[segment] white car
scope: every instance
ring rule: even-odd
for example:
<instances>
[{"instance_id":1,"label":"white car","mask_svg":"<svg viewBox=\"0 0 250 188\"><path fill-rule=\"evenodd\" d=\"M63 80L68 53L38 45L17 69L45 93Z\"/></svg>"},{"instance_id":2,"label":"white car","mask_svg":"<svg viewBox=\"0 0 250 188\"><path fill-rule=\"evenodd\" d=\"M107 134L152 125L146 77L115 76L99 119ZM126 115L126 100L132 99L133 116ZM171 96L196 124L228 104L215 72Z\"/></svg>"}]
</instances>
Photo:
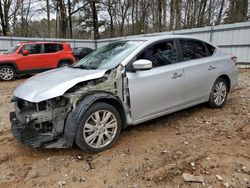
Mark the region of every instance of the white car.
<instances>
[{"instance_id":1,"label":"white car","mask_svg":"<svg viewBox=\"0 0 250 188\"><path fill-rule=\"evenodd\" d=\"M224 105L229 91L233 90L237 83L237 71L235 57L223 52L217 47L209 43L189 36L171 35L164 36L131 38L118 41L107 45L92 53L71 67L67 67L49 71L35 76L29 79L16 89L12 100L15 105L15 111L10 114L13 135L23 144L33 147L58 148L70 148L75 142L84 152L96 153L111 147L117 140L122 129L130 125L135 125L188 107L207 102L212 107L218 108Z\"/></svg>"}]
</instances>

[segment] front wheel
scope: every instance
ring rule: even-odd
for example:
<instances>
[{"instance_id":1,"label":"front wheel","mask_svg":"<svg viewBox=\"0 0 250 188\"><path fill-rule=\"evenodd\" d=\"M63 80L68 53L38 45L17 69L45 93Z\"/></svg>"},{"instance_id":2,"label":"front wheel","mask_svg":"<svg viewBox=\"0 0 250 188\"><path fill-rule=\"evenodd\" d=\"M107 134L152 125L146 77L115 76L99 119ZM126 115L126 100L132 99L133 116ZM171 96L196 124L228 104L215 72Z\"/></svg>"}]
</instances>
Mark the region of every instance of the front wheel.
<instances>
[{"instance_id":1,"label":"front wheel","mask_svg":"<svg viewBox=\"0 0 250 188\"><path fill-rule=\"evenodd\" d=\"M227 82L222 78L218 78L215 82L212 89L208 103L210 107L217 108L222 108L227 98L229 88Z\"/></svg>"},{"instance_id":2,"label":"front wheel","mask_svg":"<svg viewBox=\"0 0 250 188\"><path fill-rule=\"evenodd\" d=\"M8 81L13 80L15 79L16 73L14 69L10 66L6 66L8 65L4 66L1 66L0 69L0 80Z\"/></svg>"},{"instance_id":3,"label":"front wheel","mask_svg":"<svg viewBox=\"0 0 250 188\"><path fill-rule=\"evenodd\" d=\"M97 153L112 147L119 137L121 130L121 118L117 110L113 106L106 103L100 103L94 103L86 112L82 117L76 133L75 141L79 148L86 152L91 153Z\"/></svg>"}]
</instances>

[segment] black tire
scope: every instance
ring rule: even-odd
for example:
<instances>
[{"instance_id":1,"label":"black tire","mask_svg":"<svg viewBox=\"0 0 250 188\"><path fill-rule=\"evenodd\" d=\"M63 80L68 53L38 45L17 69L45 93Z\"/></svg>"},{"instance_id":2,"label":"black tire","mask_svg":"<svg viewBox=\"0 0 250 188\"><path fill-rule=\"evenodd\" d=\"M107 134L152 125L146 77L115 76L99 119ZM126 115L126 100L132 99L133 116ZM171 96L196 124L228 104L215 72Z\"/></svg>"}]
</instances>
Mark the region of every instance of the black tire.
<instances>
[{"instance_id":1,"label":"black tire","mask_svg":"<svg viewBox=\"0 0 250 188\"><path fill-rule=\"evenodd\" d=\"M58 66L59 68L63 67L67 67L71 65L71 62L65 61L61 61L63 62L60 62Z\"/></svg>"},{"instance_id":2,"label":"black tire","mask_svg":"<svg viewBox=\"0 0 250 188\"><path fill-rule=\"evenodd\" d=\"M228 87L228 83L222 78L218 78L214 83L214 84L211 91L208 103L209 106L213 108L222 108L224 105L226 101L229 89ZM221 97L222 100L219 102L220 101L215 99L217 98L216 95L217 89L219 84L222 84L223 88L225 87L225 89L221 90L220 93L223 94L224 97Z\"/></svg>"},{"instance_id":3,"label":"black tire","mask_svg":"<svg viewBox=\"0 0 250 188\"><path fill-rule=\"evenodd\" d=\"M15 69L13 67L6 65L2 65L4 66L0 66L0 80L6 81L10 81L15 79L16 75Z\"/></svg>"},{"instance_id":4,"label":"black tire","mask_svg":"<svg viewBox=\"0 0 250 188\"><path fill-rule=\"evenodd\" d=\"M119 113L116 108L109 104L101 102L97 103L95 103L89 107L89 108L84 115L80 118L81 120L78 126L75 138L75 142L79 148L88 153L98 153L112 147L118 139L120 135L121 131L121 118ZM103 124L104 128L103 128L99 130L100 126L94 125L97 130L96 126L97 127L99 127L98 130L93 131L90 129L85 132L83 131L88 128L87 124L87 122L89 126L90 123L88 123L94 119L90 118L93 117L94 113L104 112L105 110L105 113L109 112L112 114L110 118L107 121L112 117L116 120L117 127L115 128L105 128L108 124ZM116 130L112 137L111 141L106 142L107 143L102 145L104 146L98 147L97 145L99 137L103 138L103 141L100 141L105 143L105 137L106 137L109 141L108 136L106 136L108 129L110 130L111 129ZM93 141L92 145L96 144L96 146L92 146L85 140L91 136L95 134L96 133L97 134L94 139L91 140ZM101 113L99 118L103 121L104 114L102 114L102 119L101 118ZM111 134L108 133L110 137ZM95 122L93 121L93 125Z\"/></svg>"}]
</instances>

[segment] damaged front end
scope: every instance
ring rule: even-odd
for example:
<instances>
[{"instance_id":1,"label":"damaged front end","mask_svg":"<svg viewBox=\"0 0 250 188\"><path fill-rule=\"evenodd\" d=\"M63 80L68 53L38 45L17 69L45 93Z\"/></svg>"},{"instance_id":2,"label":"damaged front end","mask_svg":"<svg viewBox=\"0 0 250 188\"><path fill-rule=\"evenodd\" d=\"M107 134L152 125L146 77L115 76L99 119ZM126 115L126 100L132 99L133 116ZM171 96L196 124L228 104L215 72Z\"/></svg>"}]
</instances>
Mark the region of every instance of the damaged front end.
<instances>
[{"instance_id":1,"label":"damaged front end","mask_svg":"<svg viewBox=\"0 0 250 188\"><path fill-rule=\"evenodd\" d=\"M51 148L68 148L73 146L77 125L74 121L77 112L81 106L83 113L97 100L101 100L106 99L112 101L117 101L120 114L123 115L124 122L127 126L131 121L128 89L127 84L127 79L124 72L124 67L121 66L116 69L107 72L103 77L78 83L79 84L74 85L61 96L39 102L30 102L20 98L14 97L12 101L15 105L15 112L10 112L10 120L12 125L11 129L13 134L18 141L25 145L36 148L40 147Z\"/></svg>"},{"instance_id":2,"label":"damaged front end","mask_svg":"<svg viewBox=\"0 0 250 188\"><path fill-rule=\"evenodd\" d=\"M18 141L25 145L30 146L35 148L40 147L45 144L53 141L54 142L60 138L63 134L65 118L67 117L67 115L71 108L70 106L69 99L62 97L56 97L58 98L47 100L42 102L36 103L29 102L22 99L16 98L14 99L15 107L15 112L10 112L10 120L12 125L11 128L13 134Z\"/></svg>"}]
</instances>

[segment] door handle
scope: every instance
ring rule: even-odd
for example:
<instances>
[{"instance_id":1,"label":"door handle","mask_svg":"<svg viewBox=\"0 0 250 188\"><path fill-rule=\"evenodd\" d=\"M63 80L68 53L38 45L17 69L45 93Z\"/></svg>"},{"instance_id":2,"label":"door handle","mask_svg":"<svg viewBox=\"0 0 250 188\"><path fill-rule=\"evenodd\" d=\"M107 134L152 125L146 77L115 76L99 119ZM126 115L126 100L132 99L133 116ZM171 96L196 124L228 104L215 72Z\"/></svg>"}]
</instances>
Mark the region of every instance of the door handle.
<instances>
[{"instance_id":1,"label":"door handle","mask_svg":"<svg viewBox=\"0 0 250 188\"><path fill-rule=\"evenodd\" d=\"M183 76L183 74L174 73L171 78L174 79L176 79Z\"/></svg>"},{"instance_id":2,"label":"door handle","mask_svg":"<svg viewBox=\"0 0 250 188\"><path fill-rule=\"evenodd\" d=\"M216 69L216 67L211 65L208 67L208 70L212 70Z\"/></svg>"}]
</instances>

